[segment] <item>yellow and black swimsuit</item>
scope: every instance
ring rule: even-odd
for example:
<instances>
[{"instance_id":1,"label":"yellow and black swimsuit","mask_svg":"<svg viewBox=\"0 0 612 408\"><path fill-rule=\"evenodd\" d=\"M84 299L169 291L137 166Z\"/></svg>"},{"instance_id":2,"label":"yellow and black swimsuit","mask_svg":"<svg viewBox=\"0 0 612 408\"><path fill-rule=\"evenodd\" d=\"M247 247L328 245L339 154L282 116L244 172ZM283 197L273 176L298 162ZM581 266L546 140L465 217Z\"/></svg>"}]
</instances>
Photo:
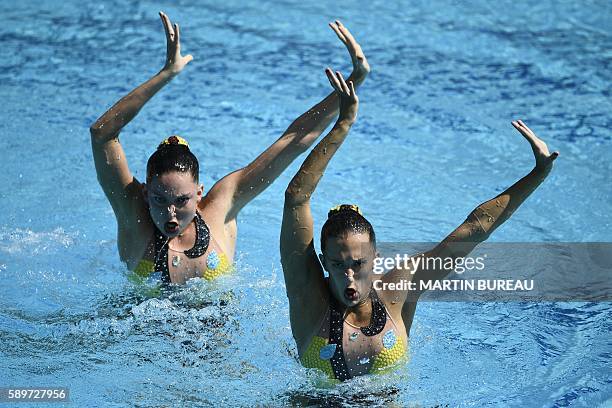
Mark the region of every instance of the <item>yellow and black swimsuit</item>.
<instances>
[{"instance_id":1,"label":"yellow and black swimsuit","mask_svg":"<svg viewBox=\"0 0 612 408\"><path fill-rule=\"evenodd\" d=\"M155 228L154 245L154 256L155 262L143 259L139 263L134 271L138 275L145 278L156 272L160 272L160 279L165 283L171 283L168 264L168 238L163 235L159 229ZM197 211L194 219L196 230L196 238L194 246L190 249L183 252L188 258L197 258L205 254L208 249L210 241L210 230L206 223ZM211 280L231 270L232 266L225 254L211 250L206 259L206 269L202 271L202 277L208 280Z\"/></svg>"},{"instance_id":2,"label":"yellow and black swimsuit","mask_svg":"<svg viewBox=\"0 0 612 408\"><path fill-rule=\"evenodd\" d=\"M343 313L330 292L330 306L326 317L329 321L329 329L322 327L318 335L314 336L301 359L302 365L308 368L318 368L333 378L343 381L353 377L347 365L344 347L350 347L357 349L364 344L377 350L377 353L352 362L353 367L362 365L370 373L377 373L396 365L406 355L407 346L385 307L378 297L374 288L369 294L372 302L372 315L370 323L367 327L356 328L344 320ZM344 327L346 323L348 332L346 337L344 334ZM354 349L351 354L355 356Z\"/></svg>"}]
</instances>

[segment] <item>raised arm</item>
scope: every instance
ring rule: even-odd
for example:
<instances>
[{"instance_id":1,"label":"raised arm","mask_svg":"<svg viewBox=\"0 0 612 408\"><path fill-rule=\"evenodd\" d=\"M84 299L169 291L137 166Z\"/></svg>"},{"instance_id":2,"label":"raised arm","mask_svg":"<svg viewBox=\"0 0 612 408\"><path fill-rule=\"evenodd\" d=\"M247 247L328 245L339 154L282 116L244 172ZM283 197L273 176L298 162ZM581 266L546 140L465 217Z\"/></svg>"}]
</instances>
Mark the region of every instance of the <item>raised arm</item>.
<instances>
[{"instance_id":1,"label":"raised arm","mask_svg":"<svg viewBox=\"0 0 612 408\"><path fill-rule=\"evenodd\" d=\"M425 259L431 257L444 259L449 258L455 259L466 256L480 243L486 240L491 234L496 229L506 221L537 187L542 183L552 169L554 160L559 156L558 151L550 154L546 144L533 133L521 120L512 122L513 126L525 137L530 144L534 154L536 163L533 169L526 175L502 193L476 207L468 216L466 220L433 249L423 254ZM416 288L420 287L420 281L444 279L453 269L433 269L418 268L410 278L412 271L398 270L393 271L389 278L395 281L402 278L408 278L416 283ZM415 301L422 292L418 290L406 300Z\"/></svg>"},{"instance_id":2,"label":"raised arm","mask_svg":"<svg viewBox=\"0 0 612 408\"><path fill-rule=\"evenodd\" d=\"M139 202L139 191L131 187L134 181L123 150L118 138L121 129L133 119L148 100L181 71L192 58L192 55L180 56L180 34L178 24L172 25L169 19L164 13L160 12L160 16L165 30L167 42L167 51L166 62L162 70L121 99L97 120L90 128L93 155L98 179L120 223L126 211L134 201Z\"/></svg>"},{"instance_id":3,"label":"raised arm","mask_svg":"<svg viewBox=\"0 0 612 408\"><path fill-rule=\"evenodd\" d=\"M327 295L322 268L317 258L313 241L313 223L310 206L310 199L330 160L343 142L356 118L358 107L358 99L352 82L346 83L339 72L334 73L327 68L326 73L332 85L340 98L340 112L339 117L329 134L324 137L310 153L286 189L280 244L281 260L290 307L290 317L293 334L299 346L308 334L308 330L325 312Z\"/></svg>"},{"instance_id":4,"label":"raised arm","mask_svg":"<svg viewBox=\"0 0 612 408\"><path fill-rule=\"evenodd\" d=\"M268 187L289 165L296 158L310 147L338 114L339 100L336 91L332 93L293 121L282 136L247 166L228 175L221 180L212 188L210 194L217 200L226 202L226 222L233 220L245 205ZM369 65L361 48L349 31L338 20L329 25L349 51L353 66L353 70L348 79L357 88L365 79L370 70Z\"/></svg>"}]
</instances>

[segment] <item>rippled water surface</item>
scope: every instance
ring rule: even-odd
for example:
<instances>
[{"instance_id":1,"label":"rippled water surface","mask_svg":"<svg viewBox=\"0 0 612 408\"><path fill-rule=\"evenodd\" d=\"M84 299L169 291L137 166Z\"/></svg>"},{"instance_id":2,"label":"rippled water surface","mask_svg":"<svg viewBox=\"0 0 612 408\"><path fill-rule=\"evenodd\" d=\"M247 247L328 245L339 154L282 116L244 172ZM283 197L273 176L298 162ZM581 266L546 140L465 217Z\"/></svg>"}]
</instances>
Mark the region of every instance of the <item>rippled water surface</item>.
<instances>
[{"instance_id":1,"label":"rippled water surface","mask_svg":"<svg viewBox=\"0 0 612 408\"><path fill-rule=\"evenodd\" d=\"M550 177L492 238L499 241L612 241L611 122L612 7L607 1L473 2L266 2L178 2L134 1L33 1L0 3L2 53L0 61L1 196L0 229L0 386L69 386L73 406L286 405L511 406L608 406L612 403L611 330L612 313L609 303L420 303L410 337L411 361L392 374L356 379L334 388L297 364L278 252L283 191L301 159L240 214L236 273L211 284L195 280L161 294L130 282L116 252L116 221L95 177L87 128L112 103L161 68L165 52L164 35L156 13L162 9L181 24L184 51L196 57L186 70L143 109L121 135L133 173L142 180L148 155L160 140L173 132L186 136L200 159L205 188L230 171L245 165L277 138L294 118L330 91L323 70L328 65L347 72L350 68L346 52L325 23L339 17L361 42L373 71L361 90L359 120L329 168L312 202L317 229L330 206L343 202L357 202L374 225L381 241L439 241L475 207L529 172L533 159L528 145L509 123L520 117L561 154Z\"/></svg>"}]
</instances>

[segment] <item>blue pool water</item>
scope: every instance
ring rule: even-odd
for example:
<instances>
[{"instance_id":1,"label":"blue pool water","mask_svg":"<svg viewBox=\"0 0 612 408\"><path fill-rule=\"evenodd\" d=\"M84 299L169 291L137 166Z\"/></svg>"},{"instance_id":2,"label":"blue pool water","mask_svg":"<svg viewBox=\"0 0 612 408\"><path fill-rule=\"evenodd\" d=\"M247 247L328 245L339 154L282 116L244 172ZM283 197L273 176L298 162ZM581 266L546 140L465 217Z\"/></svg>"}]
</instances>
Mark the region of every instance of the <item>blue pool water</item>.
<instances>
[{"instance_id":1,"label":"blue pool water","mask_svg":"<svg viewBox=\"0 0 612 408\"><path fill-rule=\"evenodd\" d=\"M114 102L163 66L165 37L156 13L161 9L181 24L184 51L196 57L185 72L151 101L121 135L133 173L142 180L147 156L161 139L175 132L188 138L200 160L205 188L230 171L245 165L278 137L293 119L330 91L323 70L328 65L346 72L350 69L346 52L326 23L339 17L361 42L373 71L360 91L361 109L350 136L331 164L312 202L317 230L328 208L340 202L357 202L374 225L381 241L440 241L479 203L495 195L529 171L533 161L528 145L509 123L520 117L554 149L562 152L550 177L493 237L493 241L612 241L612 151L611 147L612 5L606 1L472 2L318 2L286 1L274 3L128 1L31 1L0 3L2 54L0 61L1 196L0 229L0 386L68 386L73 406L234 406L343 405L452 406L610 406L612 402L611 303L420 303L410 337L411 361L392 374L356 379L335 387L324 386L317 374L301 368L291 334L278 248L283 192L303 157L240 214L236 274L211 283L197 281L150 299L144 289L131 284L116 252L115 218L95 178L87 127Z\"/></svg>"}]
</instances>

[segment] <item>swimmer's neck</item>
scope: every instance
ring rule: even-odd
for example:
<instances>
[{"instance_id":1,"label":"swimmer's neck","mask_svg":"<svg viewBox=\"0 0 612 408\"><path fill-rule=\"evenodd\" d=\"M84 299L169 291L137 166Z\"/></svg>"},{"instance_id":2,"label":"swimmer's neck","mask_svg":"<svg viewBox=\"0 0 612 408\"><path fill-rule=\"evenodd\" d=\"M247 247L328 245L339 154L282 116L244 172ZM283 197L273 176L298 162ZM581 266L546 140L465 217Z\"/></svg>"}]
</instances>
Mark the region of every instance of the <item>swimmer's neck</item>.
<instances>
[{"instance_id":1,"label":"swimmer's neck","mask_svg":"<svg viewBox=\"0 0 612 408\"><path fill-rule=\"evenodd\" d=\"M372 302L368 296L364 301L354 306L346 308L344 313L345 319L349 324L360 327L365 327L369 325L371 320L372 310Z\"/></svg>"},{"instance_id":2,"label":"swimmer's neck","mask_svg":"<svg viewBox=\"0 0 612 408\"><path fill-rule=\"evenodd\" d=\"M170 238L168 242L169 248L174 251L185 251L191 249L195 245L196 235L196 228L195 223L193 220L178 236Z\"/></svg>"}]
</instances>

